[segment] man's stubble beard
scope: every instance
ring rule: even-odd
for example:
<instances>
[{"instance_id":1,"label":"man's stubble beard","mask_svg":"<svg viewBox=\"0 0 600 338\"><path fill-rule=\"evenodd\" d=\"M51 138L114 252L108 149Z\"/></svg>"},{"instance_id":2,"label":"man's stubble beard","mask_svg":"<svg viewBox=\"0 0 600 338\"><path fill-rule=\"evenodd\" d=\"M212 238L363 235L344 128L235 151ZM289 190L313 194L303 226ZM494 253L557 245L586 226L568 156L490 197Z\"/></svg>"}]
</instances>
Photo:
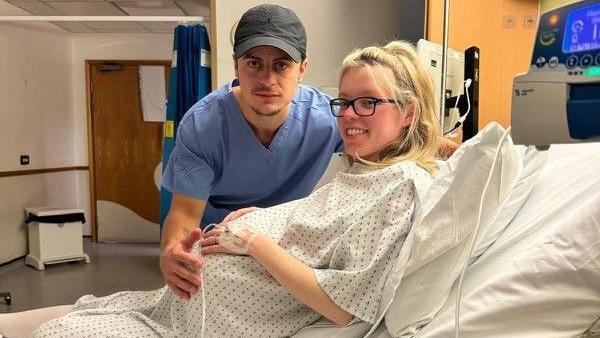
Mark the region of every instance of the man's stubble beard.
<instances>
[{"instance_id":1,"label":"man's stubble beard","mask_svg":"<svg viewBox=\"0 0 600 338\"><path fill-rule=\"evenodd\" d=\"M257 115L260 117L272 117L277 115L281 113L283 109L280 108L280 109L269 111L261 111L254 107L252 107L252 109L256 115Z\"/></svg>"}]
</instances>

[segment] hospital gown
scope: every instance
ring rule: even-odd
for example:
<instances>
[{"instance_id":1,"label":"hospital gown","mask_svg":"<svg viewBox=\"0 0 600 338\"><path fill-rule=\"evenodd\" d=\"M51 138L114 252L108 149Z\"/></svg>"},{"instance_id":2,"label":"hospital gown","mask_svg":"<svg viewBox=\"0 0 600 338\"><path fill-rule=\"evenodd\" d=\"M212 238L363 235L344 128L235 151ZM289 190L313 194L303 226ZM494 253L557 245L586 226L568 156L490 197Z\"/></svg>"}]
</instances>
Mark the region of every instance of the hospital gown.
<instances>
[{"instance_id":1,"label":"hospital gown","mask_svg":"<svg viewBox=\"0 0 600 338\"><path fill-rule=\"evenodd\" d=\"M348 170L336 174L332 181L305 198L269 208L260 209L234 221L250 224L258 231L271 237L283 248L313 269L319 285L336 304L360 320L372 323L376 321L384 284L394 261L398 256L410 227L414 208L415 184L429 184L431 175L411 162L403 162L379 169L355 162ZM317 320L322 316L298 301L251 257L222 254L206 255L203 271L206 300L206 318L205 337L288 337ZM128 291L98 298L88 295L79 299L72 312L65 316L44 324L35 331L34 337L199 337L202 324L202 297L200 291L188 301L181 300L167 287L152 291Z\"/></svg>"}]
</instances>

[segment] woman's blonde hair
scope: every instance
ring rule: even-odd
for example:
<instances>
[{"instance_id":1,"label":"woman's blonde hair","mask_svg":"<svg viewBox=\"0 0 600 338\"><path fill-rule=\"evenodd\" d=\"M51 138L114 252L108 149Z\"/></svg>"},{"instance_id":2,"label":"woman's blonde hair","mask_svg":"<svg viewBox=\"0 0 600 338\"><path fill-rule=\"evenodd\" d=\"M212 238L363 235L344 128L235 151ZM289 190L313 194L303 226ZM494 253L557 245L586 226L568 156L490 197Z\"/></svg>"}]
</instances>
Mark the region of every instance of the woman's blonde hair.
<instances>
[{"instance_id":1,"label":"woman's blonde hair","mask_svg":"<svg viewBox=\"0 0 600 338\"><path fill-rule=\"evenodd\" d=\"M434 173L437 168L435 161L438 151L441 137L431 76L419 60L414 46L410 43L402 41L393 41L384 46L373 46L353 51L343 60L340 72L340 80L348 71L359 68L365 68L385 91L394 96L389 98L398 100L397 107L401 110L412 110L412 122L403 134L401 138L389 144L378 152L378 160L373 162L358 158L357 160L369 165L384 166L406 160L411 160L429 172ZM375 74L377 67L383 67L391 70L395 77L386 76L383 71Z\"/></svg>"}]
</instances>

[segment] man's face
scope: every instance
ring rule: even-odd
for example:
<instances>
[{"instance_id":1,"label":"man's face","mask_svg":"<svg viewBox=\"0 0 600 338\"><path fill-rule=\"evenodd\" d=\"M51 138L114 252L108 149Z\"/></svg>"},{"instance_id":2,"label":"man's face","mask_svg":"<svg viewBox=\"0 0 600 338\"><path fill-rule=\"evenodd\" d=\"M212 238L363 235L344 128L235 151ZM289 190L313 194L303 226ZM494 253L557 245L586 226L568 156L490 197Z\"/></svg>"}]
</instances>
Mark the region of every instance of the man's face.
<instances>
[{"instance_id":1,"label":"man's face","mask_svg":"<svg viewBox=\"0 0 600 338\"><path fill-rule=\"evenodd\" d=\"M242 100L259 116L275 116L281 112L285 112L296 91L298 83L302 80L308 61L304 60L300 63L295 63L286 53L279 49L271 46L259 46L249 50L245 55L234 61L236 74L240 82L240 91Z\"/></svg>"}]
</instances>

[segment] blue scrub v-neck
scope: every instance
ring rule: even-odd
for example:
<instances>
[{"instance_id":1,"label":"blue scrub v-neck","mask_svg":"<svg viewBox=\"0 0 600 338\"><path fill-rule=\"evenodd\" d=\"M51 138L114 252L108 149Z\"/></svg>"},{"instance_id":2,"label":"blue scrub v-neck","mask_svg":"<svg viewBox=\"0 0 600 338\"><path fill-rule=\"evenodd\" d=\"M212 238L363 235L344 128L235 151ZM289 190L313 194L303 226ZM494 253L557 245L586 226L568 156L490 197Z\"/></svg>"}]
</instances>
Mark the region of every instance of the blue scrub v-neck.
<instances>
[{"instance_id":1,"label":"blue scrub v-neck","mask_svg":"<svg viewBox=\"0 0 600 338\"><path fill-rule=\"evenodd\" d=\"M240 126L248 140L248 144L255 148L256 151L259 151L264 154L266 161L270 161L271 158L278 155L282 149L281 149L285 142L292 123L296 120L294 114L293 105L296 104L292 101L289 106L288 115L281 126L277 130L269 146L267 147L261 142L255 134L249 122L244 116L238 102L236 105L231 113L237 115ZM229 94L233 96L233 92Z\"/></svg>"}]
</instances>

